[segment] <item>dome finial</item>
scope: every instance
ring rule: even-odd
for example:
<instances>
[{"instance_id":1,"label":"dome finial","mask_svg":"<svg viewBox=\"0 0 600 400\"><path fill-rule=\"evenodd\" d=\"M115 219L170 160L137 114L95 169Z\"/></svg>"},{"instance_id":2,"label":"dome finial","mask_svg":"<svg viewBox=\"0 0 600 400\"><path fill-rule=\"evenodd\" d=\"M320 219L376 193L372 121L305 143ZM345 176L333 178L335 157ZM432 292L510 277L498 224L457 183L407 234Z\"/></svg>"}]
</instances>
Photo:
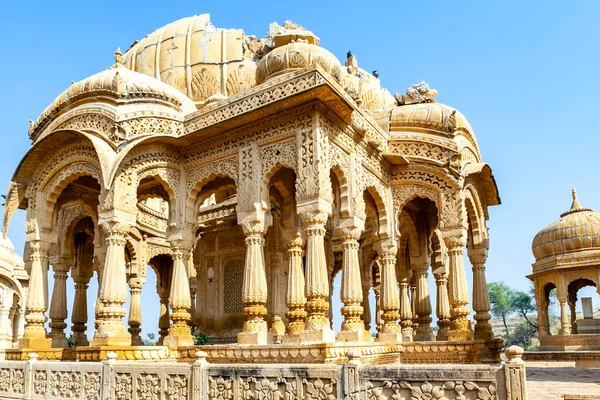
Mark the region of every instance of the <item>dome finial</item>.
<instances>
[{"instance_id":1,"label":"dome finial","mask_svg":"<svg viewBox=\"0 0 600 400\"><path fill-rule=\"evenodd\" d=\"M120 47L119 46L115 52L115 54L114 59L116 64L121 65L123 61L122 53L120 49Z\"/></svg>"},{"instance_id":2,"label":"dome finial","mask_svg":"<svg viewBox=\"0 0 600 400\"><path fill-rule=\"evenodd\" d=\"M582 208L582 207L578 200L577 199L577 192L575 188L573 188L572 191L572 195L573 201L571 206L571 210L583 209Z\"/></svg>"}]
</instances>

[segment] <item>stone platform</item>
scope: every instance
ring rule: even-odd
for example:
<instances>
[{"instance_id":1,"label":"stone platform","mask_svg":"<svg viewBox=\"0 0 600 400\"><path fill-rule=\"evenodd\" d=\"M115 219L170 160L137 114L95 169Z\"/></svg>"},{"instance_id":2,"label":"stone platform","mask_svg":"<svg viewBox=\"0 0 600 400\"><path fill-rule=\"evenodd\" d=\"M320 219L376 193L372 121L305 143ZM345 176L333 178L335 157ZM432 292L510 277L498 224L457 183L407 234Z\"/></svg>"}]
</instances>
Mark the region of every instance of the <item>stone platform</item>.
<instances>
[{"instance_id":1,"label":"stone platform","mask_svg":"<svg viewBox=\"0 0 600 400\"><path fill-rule=\"evenodd\" d=\"M539 362L574 362L576 368L600 368L600 351L525 351L523 357L524 361Z\"/></svg>"},{"instance_id":2,"label":"stone platform","mask_svg":"<svg viewBox=\"0 0 600 400\"><path fill-rule=\"evenodd\" d=\"M539 337L540 343L540 348L544 351L600 351L600 334L573 334L569 335L548 335Z\"/></svg>"},{"instance_id":3,"label":"stone platform","mask_svg":"<svg viewBox=\"0 0 600 400\"><path fill-rule=\"evenodd\" d=\"M235 344L180 347L154 346L114 346L80 347L68 349L9 349L3 352L5 360L20 361L27 360L30 353L35 352L40 360L51 361L105 361L109 353L115 353L118 360L194 362L197 351L206 352L208 361L212 363L235 364L246 363L249 359L258 364L345 364L348 360L347 354L352 352L359 353L361 362L368 365L383 364L437 364L452 363L461 364L500 363L501 340L486 341L480 340L473 340L462 342L410 342L406 343L390 342L359 343L346 342L307 344L284 344L244 346Z\"/></svg>"}]
</instances>

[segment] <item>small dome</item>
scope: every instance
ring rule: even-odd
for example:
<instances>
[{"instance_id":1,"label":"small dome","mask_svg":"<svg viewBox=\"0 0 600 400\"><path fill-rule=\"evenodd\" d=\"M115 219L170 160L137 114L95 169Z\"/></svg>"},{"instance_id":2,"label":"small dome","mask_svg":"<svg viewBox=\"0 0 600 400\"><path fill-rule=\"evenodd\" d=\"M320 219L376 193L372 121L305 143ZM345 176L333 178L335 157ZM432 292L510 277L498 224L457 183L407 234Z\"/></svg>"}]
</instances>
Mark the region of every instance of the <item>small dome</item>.
<instances>
[{"instance_id":1,"label":"small dome","mask_svg":"<svg viewBox=\"0 0 600 400\"><path fill-rule=\"evenodd\" d=\"M118 103L122 101L129 103L143 102L151 100L155 103L161 102L177 111L188 113L196 110L194 103L182 93L170 86L146 75L129 70L121 64L121 53L118 49L115 56L116 64L108 69L91 76L71 85L68 89L61 93L40 115L35 123L30 126L30 137L35 137L36 132L40 131L64 109L73 107L76 103L91 97L95 101L103 97Z\"/></svg>"},{"instance_id":2,"label":"small dome","mask_svg":"<svg viewBox=\"0 0 600 400\"><path fill-rule=\"evenodd\" d=\"M596 213L591 209L587 208L583 208L577 199L576 192L573 188L573 202L570 210L562 214L560 219L540 231L535 237L532 244L532 249L536 262L544 258L584 250L596 250L600 249L600 214Z\"/></svg>"},{"instance_id":3,"label":"small dome","mask_svg":"<svg viewBox=\"0 0 600 400\"><path fill-rule=\"evenodd\" d=\"M464 115L457 110L449 106L435 102L430 102L426 103L422 103L398 106L392 109L390 125L390 131L399 131L406 127L413 127L435 130L450 133L460 130L472 132L472 128Z\"/></svg>"},{"instance_id":4,"label":"small dome","mask_svg":"<svg viewBox=\"0 0 600 400\"><path fill-rule=\"evenodd\" d=\"M477 141L470 124L464 115L455 108L430 100L426 102L403 105L398 105L390 109L378 112L375 118L382 127L392 133L408 133L414 137L425 136L425 142L431 142L431 135L452 140L461 154L463 163L471 162L477 163L482 161ZM395 141L394 135L390 135L390 140Z\"/></svg>"},{"instance_id":5,"label":"small dome","mask_svg":"<svg viewBox=\"0 0 600 400\"><path fill-rule=\"evenodd\" d=\"M265 55L258 64L257 69L257 83L262 83L268 79L288 72L292 72L313 65L318 64L327 72L332 74L335 68L340 66L339 60L331 53L327 50L316 45L304 39L297 39L297 41L288 36L290 42L284 45L277 47ZM275 37L275 43L277 43L279 37Z\"/></svg>"}]
</instances>

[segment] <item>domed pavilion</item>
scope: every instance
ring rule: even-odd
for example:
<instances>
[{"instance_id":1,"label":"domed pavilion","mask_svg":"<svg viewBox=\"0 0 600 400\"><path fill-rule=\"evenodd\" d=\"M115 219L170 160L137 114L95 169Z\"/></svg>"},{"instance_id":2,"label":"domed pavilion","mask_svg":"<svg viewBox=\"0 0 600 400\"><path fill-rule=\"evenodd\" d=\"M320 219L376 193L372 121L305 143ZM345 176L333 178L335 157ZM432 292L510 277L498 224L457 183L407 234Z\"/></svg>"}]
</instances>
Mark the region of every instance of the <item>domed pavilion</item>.
<instances>
[{"instance_id":1,"label":"domed pavilion","mask_svg":"<svg viewBox=\"0 0 600 400\"><path fill-rule=\"evenodd\" d=\"M262 398L316 399L351 398L358 389L370 398L408 398L411 392L466 398L510 398L509 390L525 390L518 350L509 354L514 363L499 375L502 340L493 337L485 272L489 245L488 208L501 203L491 168L484 161L472 127L460 111L436 102L437 91L422 82L395 96L382 86L377 73L364 71L351 51L342 62L323 47L314 33L294 23L272 24L263 40L238 30L215 28L206 13L167 24L134 44L123 53L116 51L114 65L66 88L28 127L32 145L13 174L4 211L4 236L15 210L26 210L24 263L30 277L24 317L27 323L18 348L5 351L13 371L35 381L29 390L39 397L47 390L56 398L199 398L221 399ZM141 292L153 292L160 313L156 346L143 346L142 319L150 304L141 305ZM400 363L490 364L441 369L425 365L421 372L399 373ZM201 332L212 338L212 345L194 346L194 334ZM67 284L75 287L74 299L66 299ZM343 320L338 332L332 328L334 315ZM155 274L157 285L146 285L148 274ZM98 282L98 292L88 293L91 280ZM24 367L20 360L44 360ZM334 290L335 277L341 277L341 289ZM359 373L353 366L373 364ZM93 324L87 313L93 303ZM467 274L472 274L472 288L467 285ZM134 360L164 364L134 364ZM5 388L0 373L0 396ZM49 273L55 282L48 288Z\"/></svg>"},{"instance_id":2,"label":"domed pavilion","mask_svg":"<svg viewBox=\"0 0 600 400\"><path fill-rule=\"evenodd\" d=\"M600 215L591 209L582 207L578 200L576 192L573 188L573 201L570 209L560 215L560 219L540 231L533 240L532 249L536 261L533 265L533 273L527 277L533 281L538 314L540 350L600 350L600 319L594 318L592 298L582 298L583 318L577 319L576 308L579 290L587 286L600 287ZM550 292L555 289L560 308L560 331L558 335L551 335L548 309L550 301Z\"/></svg>"}]
</instances>

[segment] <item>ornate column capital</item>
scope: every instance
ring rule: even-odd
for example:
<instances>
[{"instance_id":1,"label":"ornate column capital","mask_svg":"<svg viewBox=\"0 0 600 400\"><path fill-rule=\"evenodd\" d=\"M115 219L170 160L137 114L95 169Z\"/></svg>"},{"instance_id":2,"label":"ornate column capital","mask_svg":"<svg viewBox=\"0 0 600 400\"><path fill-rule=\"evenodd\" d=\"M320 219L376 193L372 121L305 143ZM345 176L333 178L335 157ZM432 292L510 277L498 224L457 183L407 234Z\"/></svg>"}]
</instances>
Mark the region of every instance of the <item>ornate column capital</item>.
<instances>
[{"instance_id":1,"label":"ornate column capital","mask_svg":"<svg viewBox=\"0 0 600 400\"><path fill-rule=\"evenodd\" d=\"M480 248L470 249L468 252L468 256L470 261L474 268L475 267L484 266L488 256L488 250L484 247L478 247Z\"/></svg>"},{"instance_id":2,"label":"ornate column capital","mask_svg":"<svg viewBox=\"0 0 600 400\"><path fill-rule=\"evenodd\" d=\"M259 210L257 211L248 212L242 213L238 213L238 224L241 225L242 229L244 233L247 237L252 236L258 236L263 237L268 229L272 223L272 217L269 211Z\"/></svg>"},{"instance_id":3,"label":"ornate column capital","mask_svg":"<svg viewBox=\"0 0 600 400\"><path fill-rule=\"evenodd\" d=\"M339 239L345 242L356 242L359 240L363 230L364 230L364 220L356 217L352 217L343 220L335 230L335 232Z\"/></svg>"},{"instance_id":4,"label":"ornate column capital","mask_svg":"<svg viewBox=\"0 0 600 400\"><path fill-rule=\"evenodd\" d=\"M192 231L186 230L176 230L169 233L166 239L170 244L175 256L175 252L181 253L185 252L189 253L194 243L194 236Z\"/></svg>"},{"instance_id":5,"label":"ornate column capital","mask_svg":"<svg viewBox=\"0 0 600 400\"><path fill-rule=\"evenodd\" d=\"M285 246L290 250L297 249L301 250L305 242L305 238L301 229L296 228L283 229L283 241Z\"/></svg>"},{"instance_id":6,"label":"ornate column capital","mask_svg":"<svg viewBox=\"0 0 600 400\"><path fill-rule=\"evenodd\" d=\"M467 232L465 228L461 227L455 227L453 228L448 228L442 229L442 237L447 248L449 252L457 249L461 249L466 245L467 237Z\"/></svg>"},{"instance_id":7,"label":"ornate column capital","mask_svg":"<svg viewBox=\"0 0 600 400\"><path fill-rule=\"evenodd\" d=\"M397 254L398 249L395 240L391 239L387 239L385 240L380 240L375 243L375 249L378 254L380 258L384 259L393 258L395 259Z\"/></svg>"},{"instance_id":8,"label":"ornate column capital","mask_svg":"<svg viewBox=\"0 0 600 400\"><path fill-rule=\"evenodd\" d=\"M141 290L146 281L146 277L138 276L134 276L130 278L128 282L130 287L132 291L135 290Z\"/></svg>"}]
</instances>

